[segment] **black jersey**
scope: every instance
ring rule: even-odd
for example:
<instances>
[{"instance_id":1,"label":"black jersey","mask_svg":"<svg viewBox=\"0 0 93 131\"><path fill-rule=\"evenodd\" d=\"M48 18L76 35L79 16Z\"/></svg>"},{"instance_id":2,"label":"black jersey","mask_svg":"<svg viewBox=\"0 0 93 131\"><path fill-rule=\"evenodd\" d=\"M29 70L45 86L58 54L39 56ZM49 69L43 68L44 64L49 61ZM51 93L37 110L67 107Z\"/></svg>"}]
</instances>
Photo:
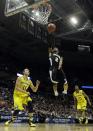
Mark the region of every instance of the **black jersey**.
<instances>
[{"instance_id":1,"label":"black jersey","mask_svg":"<svg viewBox=\"0 0 93 131\"><path fill-rule=\"evenodd\" d=\"M55 69L55 68L58 69L60 60L60 55L53 53L51 53L50 57L49 55L50 65L50 70Z\"/></svg>"}]
</instances>

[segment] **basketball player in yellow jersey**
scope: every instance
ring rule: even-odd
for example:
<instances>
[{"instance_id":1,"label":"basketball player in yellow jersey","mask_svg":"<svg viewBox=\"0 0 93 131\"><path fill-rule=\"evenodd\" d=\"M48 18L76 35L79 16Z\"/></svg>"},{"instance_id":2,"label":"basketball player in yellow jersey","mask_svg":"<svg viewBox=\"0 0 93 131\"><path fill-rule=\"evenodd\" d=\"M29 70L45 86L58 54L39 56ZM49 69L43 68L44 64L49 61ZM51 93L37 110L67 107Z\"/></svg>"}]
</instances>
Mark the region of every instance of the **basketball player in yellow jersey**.
<instances>
[{"instance_id":1,"label":"basketball player in yellow jersey","mask_svg":"<svg viewBox=\"0 0 93 131\"><path fill-rule=\"evenodd\" d=\"M80 90L78 85L75 85L75 92L73 94L74 99L75 109L77 110L77 114L79 118L79 122L82 123L84 120L86 125L88 122L88 120L86 116L87 105L87 101L90 106L91 104L91 103L89 98L83 90Z\"/></svg>"},{"instance_id":2,"label":"basketball player in yellow jersey","mask_svg":"<svg viewBox=\"0 0 93 131\"><path fill-rule=\"evenodd\" d=\"M11 123L15 120L17 115L18 115L19 111L24 111L24 106L25 104L28 108L29 122L30 127L31 126L35 126L36 125L32 123L33 110L32 109L32 100L29 95L31 94L28 92L27 91L28 88L31 87L32 91L35 92L37 91L40 83L37 79L36 84L36 86L34 86L32 82L29 78L28 75L29 77L30 73L29 69L24 69L23 74L23 75L17 78L15 86L13 98L14 98L14 107L15 111L14 111L12 119L6 122L5 125L7 125Z\"/></svg>"}]
</instances>

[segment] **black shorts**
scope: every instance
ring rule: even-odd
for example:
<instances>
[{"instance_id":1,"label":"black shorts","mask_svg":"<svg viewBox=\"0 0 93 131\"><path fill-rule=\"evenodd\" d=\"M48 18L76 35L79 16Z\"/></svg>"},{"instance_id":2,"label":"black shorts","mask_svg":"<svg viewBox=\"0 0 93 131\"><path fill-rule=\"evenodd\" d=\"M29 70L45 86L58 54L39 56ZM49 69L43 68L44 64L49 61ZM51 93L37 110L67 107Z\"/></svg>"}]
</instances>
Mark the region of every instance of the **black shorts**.
<instances>
[{"instance_id":1,"label":"black shorts","mask_svg":"<svg viewBox=\"0 0 93 131\"><path fill-rule=\"evenodd\" d=\"M51 70L49 70L50 78L51 82L56 84L57 83L64 83L64 79L66 79L65 76L64 72L61 70L55 69L55 68Z\"/></svg>"}]
</instances>

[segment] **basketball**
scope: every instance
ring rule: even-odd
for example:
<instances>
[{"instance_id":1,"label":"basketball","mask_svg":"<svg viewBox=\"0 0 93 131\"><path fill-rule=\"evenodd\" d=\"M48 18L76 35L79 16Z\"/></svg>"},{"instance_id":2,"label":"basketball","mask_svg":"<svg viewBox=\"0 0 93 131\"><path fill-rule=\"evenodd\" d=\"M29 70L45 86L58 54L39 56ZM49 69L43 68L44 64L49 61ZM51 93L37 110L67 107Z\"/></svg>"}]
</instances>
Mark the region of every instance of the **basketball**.
<instances>
[{"instance_id":1,"label":"basketball","mask_svg":"<svg viewBox=\"0 0 93 131\"><path fill-rule=\"evenodd\" d=\"M53 23L49 23L47 27L48 32L50 33L55 32L56 29L56 25Z\"/></svg>"}]
</instances>

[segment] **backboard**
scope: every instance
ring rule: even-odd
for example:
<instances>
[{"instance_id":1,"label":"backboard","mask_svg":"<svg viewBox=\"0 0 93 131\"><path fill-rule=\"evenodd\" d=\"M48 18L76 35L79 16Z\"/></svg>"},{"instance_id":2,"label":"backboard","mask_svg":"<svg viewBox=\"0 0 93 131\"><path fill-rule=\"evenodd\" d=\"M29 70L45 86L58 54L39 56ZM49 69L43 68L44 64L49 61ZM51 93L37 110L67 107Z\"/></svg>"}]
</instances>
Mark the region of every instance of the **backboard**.
<instances>
[{"instance_id":1,"label":"backboard","mask_svg":"<svg viewBox=\"0 0 93 131\"><path fill-rule=\"evenodd\" d=\"M33 8L32 9L36 6L39 6L44 3L49 1L51 0L6 0L5 9L5 16L11 16L24 11L27 9Z\"/></svg>"}]
</instances>

